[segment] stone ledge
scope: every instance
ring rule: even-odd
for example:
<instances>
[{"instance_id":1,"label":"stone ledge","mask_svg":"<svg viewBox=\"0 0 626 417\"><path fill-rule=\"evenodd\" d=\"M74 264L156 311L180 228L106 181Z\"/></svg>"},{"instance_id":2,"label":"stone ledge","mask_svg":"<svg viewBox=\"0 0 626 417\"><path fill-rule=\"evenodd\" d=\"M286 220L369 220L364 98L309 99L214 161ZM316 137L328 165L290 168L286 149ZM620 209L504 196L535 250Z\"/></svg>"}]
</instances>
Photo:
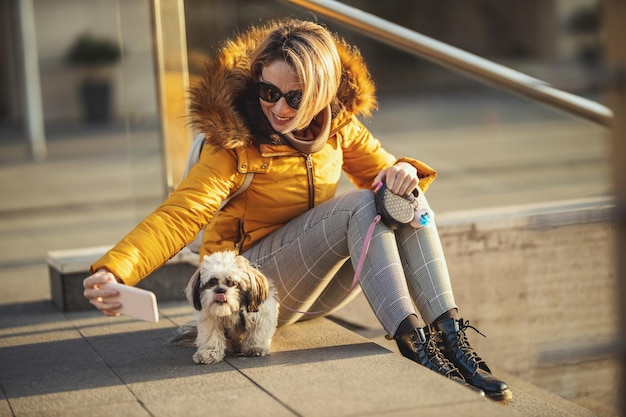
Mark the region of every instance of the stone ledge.
<instances>
[{"instance_id":1,"label":"stone ledge","mask_svg":"<svg viewBox=\"0 0 626 417\"><path fill-rule=\"evenodd\" d=\"M83 297L83 280L88 276L90 265L102 256L111 247L105 246L85 248L72 250L54 251L48 253L47 260L51 291L52 302L63 311L78 311L92 309L91 304ZM138 287L154 292L158 301L173 301L184 300L184 291L189 279L196 270L198 255L185 248L171 259L163 266L153 272L145 279L139 283Z\"/></svg>"},{"instance_id":2,"label":"stone ledge","mask_svg":"<svg viewBox=\"0 0 626 417\"><path fill-rule=\"evenodd\" d=\"M585 198L553 202L522 205L506 206L448 212L443 212L436 215L437 224L439 229L443 229L457 226L478 225L482 228L489 229L522 228L534 230L549 228L611 221L614 217L614 200L605 196L597 198Z\"/></svg>"},{"instance_id":3,"label":"stone ledge","mask_svg":"<svg viewBox=\"0 0 626 417\"><path fill-rule=\"evenodd\" d=\"M524 205L442 213L436 218L442 238L468 228L484 230L538 230L575 225L611 221L614 208L612 200L607 198L589 198L531 205ZM47 259L50 275L50 283L53 303L64 311L77 311L93 308L83 297L82 281L88 275L90 265L108 250L108 246L49 252ZM159 301L174 301L184 299L184 290L197 265L198 255L185 248L163 266L155 271L140 283L138 287L153 291ZM451 251L451 259L455 252Z\"/></svg>"}]
</instances>

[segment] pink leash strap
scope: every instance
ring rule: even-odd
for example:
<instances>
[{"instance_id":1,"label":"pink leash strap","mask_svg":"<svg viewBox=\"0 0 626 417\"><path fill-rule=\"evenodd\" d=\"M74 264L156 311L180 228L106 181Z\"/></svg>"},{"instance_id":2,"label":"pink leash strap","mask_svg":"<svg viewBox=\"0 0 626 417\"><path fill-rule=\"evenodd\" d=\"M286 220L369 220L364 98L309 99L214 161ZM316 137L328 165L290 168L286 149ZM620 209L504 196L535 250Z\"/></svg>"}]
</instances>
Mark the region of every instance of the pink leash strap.
<instances>
[{"instance_id":1,"label":"pink leash strap","mask_svg":"<svg viewBox=\"0 0 626 417\"><path fill-rule=\"evenodd\" d=\"M377 215L370 225L365 236L362 249L352 283L350 287L337 305L339 305L352 291L358 284L360 275L362 270L366 255L369 248L375 227L381 220L381 216ZM276 298L281 307L293 312L310 315L325 313L333 309L334 307L319 311L309 312L293 309L285 305L277 298Z\"/></svg>"}]
</instances>

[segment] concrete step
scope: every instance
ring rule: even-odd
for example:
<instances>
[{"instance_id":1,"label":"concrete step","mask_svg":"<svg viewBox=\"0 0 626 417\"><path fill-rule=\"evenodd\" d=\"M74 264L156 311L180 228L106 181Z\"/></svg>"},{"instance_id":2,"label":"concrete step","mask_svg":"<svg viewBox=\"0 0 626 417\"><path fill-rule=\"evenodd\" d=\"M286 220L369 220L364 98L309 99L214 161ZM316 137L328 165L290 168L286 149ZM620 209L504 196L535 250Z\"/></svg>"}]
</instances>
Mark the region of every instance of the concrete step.
<instances>
[{"instance_id":1,"label":"concrete step","mask_svg":"<svg viewBox=\"0 0 626 417\"><path fill-rule=\"evenodd\" d=\"M105 246L83 248L48 252L47 256L52 302L63 311L78 311L94 309L91 305L83 296L83 281L89 274L90 265L103 256L110 247ZM198 255L184 248L164 265L150 274L137 286L154 292L158 301L179 301L184 300L184 290L190 278L197 268Z\"/></svg>"},{"instance_id":2,"label":"concrete step","mask_svg":"<svg viewBox=\"0 0 626 417\"><path fill-rule=\"evenodd\" d=\"M289 410L299 415L408 415L416 411L433 410L448 415L454 410L464 414L476 411L476 415L522 415L531 417L560 416L594 416L593 412L495 368L494 372L510 384L514 398L505 405L482 400L475 400L469 391L401 357L395 344L385 339L380 329L360 328L354 322L373 320L364 302L356 302L335 316L336 323L327 319L308 322L279 329L273 342L273 352L270 357L257 359L228 358L227 362L252 381L265 389ZM82 297L82 281L87 274L89 265L106 251L105 246L69 251L51 252L48 257L53 303L63 311L70 312L88 310L84 314L93 315L93 308ZM183 289L194 270L197 255L184 250L140 285L156 293L163 318L173 324L181 325L191 318L191 309L183 299ZM329 414L317 414L318 400L323 402ZM185 352L190 362L193 351ZM67 315L71 320L82 315ZM346 394L350 401L341 400ZM491 411L494 404L499 407Z\"/></svg>"},{"instance_id":3,"label":"concrete step","mask_svg":"<svg viewBox=\"0 0 626 417\"><path fill-rule=\"evenodd\" d=\"M452 415L492 417L511 416L591 416L590 412L514 379L510 379L515 398L507 404L500 404L480 397L470 390L403 358L394 352L327 319L316 319L278 329L273 341L271 355L260 358L229 356L221 363L210 365L195 365L191 357L195 349L170 346L166 343L180 325L192 318L192 308L184 302L160 303L160 323L146 323L124 317L108 318L95 311L64 313L50 303L19 304L0 306L0 384L6 398L0 398L0 416L50 415L107 417L114 413L137 416L161 415L210 416L239 416L243 415L274 416L438 416Z\"/></svg>"}]
</instances>

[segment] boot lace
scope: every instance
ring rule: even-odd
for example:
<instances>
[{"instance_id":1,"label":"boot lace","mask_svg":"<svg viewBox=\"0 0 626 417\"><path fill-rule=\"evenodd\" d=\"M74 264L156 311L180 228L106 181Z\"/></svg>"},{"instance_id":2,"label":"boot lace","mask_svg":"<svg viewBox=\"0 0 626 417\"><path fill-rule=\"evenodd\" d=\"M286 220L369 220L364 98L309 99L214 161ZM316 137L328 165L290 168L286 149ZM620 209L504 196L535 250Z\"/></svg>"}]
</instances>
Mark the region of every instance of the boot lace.
<instances>
[{"instance_id":1,"label":"boot lace","mask_svg":"<svg viewBox=\"0 0 626 417\"><path fill-rule=\"evenodd\" d=\"M485 362L473 349L469 343L466 333L466 329L472 329L485 338L486 336L473 326L469 325L469 321L463 321L463 319L459 319L459 330L457 334L459 340L456 346L458 352L459 352L463 355L464 359L474 367L474 375L482 365L486 366Z\"/></svg>"},{"instance_id":2,"label":"boot lace","mask_svg":"<svg viewBox=\"0 0 626 417\"><path fill-rule=\"evenodd\" d=\"M458 370L440 351L435 339L432 334L426 343L425 350L429 360L430 368L443 375L449 378L462 378Z\"/></svg>"}]
</instances>

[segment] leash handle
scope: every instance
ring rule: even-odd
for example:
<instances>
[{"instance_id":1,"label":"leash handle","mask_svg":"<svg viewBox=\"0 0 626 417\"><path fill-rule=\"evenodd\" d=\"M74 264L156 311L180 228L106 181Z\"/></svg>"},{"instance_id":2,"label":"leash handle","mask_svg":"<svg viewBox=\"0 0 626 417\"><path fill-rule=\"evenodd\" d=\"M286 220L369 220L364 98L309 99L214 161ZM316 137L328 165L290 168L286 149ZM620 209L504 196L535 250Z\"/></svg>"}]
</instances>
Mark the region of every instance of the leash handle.
<instances>
[{"instance_id":1,"label":"leash handle","mask_svg":"<svg viewBox=\"0 0 626 417\"><path fill-rule=\"evenodd\" d=\"M375 226L381 221L381 215L376 215L376 216L370 225L365 236L362 249L352 283L350 287L337 305L341 304L344 300L358 284L360 275L363 267L366 255L369 249ZM293 312L310 315L325 313L336 307L334 307L323 310L311 312L302 311L295 309L293 309L285 305L276 297L277 302L279 303L281 307Z\"/></svg>"}]
</instances>

